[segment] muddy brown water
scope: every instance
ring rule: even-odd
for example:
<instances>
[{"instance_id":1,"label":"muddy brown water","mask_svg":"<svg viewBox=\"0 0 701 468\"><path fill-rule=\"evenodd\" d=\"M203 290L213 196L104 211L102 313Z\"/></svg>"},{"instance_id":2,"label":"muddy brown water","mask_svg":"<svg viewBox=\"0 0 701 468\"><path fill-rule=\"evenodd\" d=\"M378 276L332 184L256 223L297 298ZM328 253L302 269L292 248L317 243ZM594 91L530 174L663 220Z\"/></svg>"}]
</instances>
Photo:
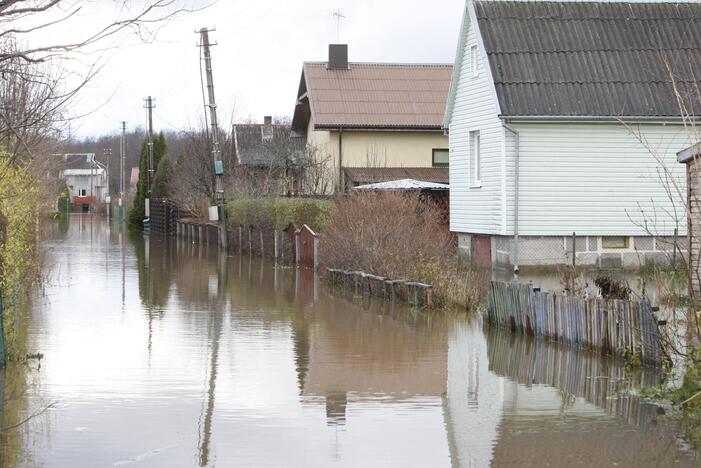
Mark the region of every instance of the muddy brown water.
<instances>
[{"instance_id":1,"label":"muddy brown water","mask_svg":"<svg viewBox=\"0 0 701 468\"><path fill-rule=\"evenodd\" d=\"M309 271L281 267L249 257L220 256L214 248L152 238L129 238L99 217L73 215L67 228L58 229L43 243L50 255L47 286L33 295L28 350L45 354L43 359L26 367L11 366L0 379L3 395L2 427L8 428L39 412L19 427L2 431L2 466L37 467L353 466L695 466L698 460L685 441L676 420L660 408L629 395L629 389L656 383L660 377L653 369L630 374L613 360L486 330L478 319L459 314L415 314L401 306L392 308L350 300L338 291L330 291Z\"/></svg>"}]
</instances>

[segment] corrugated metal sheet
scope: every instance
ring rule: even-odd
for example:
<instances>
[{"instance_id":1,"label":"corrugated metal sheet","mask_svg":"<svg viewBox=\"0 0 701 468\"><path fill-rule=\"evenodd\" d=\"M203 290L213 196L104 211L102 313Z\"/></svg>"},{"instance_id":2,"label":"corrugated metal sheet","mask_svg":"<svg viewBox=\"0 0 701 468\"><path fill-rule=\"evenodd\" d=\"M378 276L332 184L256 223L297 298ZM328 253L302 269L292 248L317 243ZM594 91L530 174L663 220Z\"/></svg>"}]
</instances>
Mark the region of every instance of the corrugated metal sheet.
<instances>
[{"instance_id":1,"label":"corrugated metal sheet","mask_svg":"<svg viewBox=\"0 0 701 468\"><path fill-rule=\"evenodd\" d=\"M677 97L682 98L687 113L701 116L701 101L699 97L699 80L701 76L701 3L534 2L491 1L478 1L474 4L503 116L679 116L681 111Z\"/></svg>"},{"instance_id":2,"label":"corrugated metal sheet","mask_svg":"<svg viewBox=\"0 0 701 468\"><path fill-rule=\"evenodd\" d=\"M447 184L449 180L449 169L445 167L411 168L382 167L378 168L356 168L344 167L344 173L347 181L352 185L359 185L368 184L405 179L413 179L419 181Z\"/></svg>"},{"instance_id":3,"label":"corrugated metal sheet","mask_svg":"<svg viewBox=\"0 0 701 468\"><path fill-rule=\"evenodd\" d=\"M325 63L305 63L302 80L306 84L299 89L306 91L309 102L307 114L311 113L312 120L317 128L405 128L440 129L450 84L452 65L442 64L403 64L351 63L348 70L328 69ZM295 114L294 130L305 129L304 116Z\"/></svg>"}]
</instances>

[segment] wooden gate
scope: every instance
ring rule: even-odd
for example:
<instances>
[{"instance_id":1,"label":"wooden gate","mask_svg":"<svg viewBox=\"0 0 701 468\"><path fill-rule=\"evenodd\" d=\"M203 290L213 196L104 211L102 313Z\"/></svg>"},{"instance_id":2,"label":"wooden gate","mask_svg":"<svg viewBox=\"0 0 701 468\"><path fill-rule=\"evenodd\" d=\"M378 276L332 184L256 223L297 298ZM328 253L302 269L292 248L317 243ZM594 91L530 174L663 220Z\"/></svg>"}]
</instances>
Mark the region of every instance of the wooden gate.
<instances>
[{"instance_id":1,"label":"wooden gate","mask_svg":"<svg viewBox=\"0 0 701 468\"><path fill-rule=\"evenodd\" d=\"M297 262L299 265L312 268L316 268L318 264L318 235L315 233L305 224L296 234L297 242L296 240Z\"/></svg>"},{"instance_id":2,"label":"wooden gate","mask_svg":"<svg viewBox=\"0 0 701 468\"><path fill-rule=\"evenodd\" d=\"M491 246L491 238L487 235L472 235L472 264L474 267L487 269L491 268L492 263Z\"/></svg>"}]
</instances>

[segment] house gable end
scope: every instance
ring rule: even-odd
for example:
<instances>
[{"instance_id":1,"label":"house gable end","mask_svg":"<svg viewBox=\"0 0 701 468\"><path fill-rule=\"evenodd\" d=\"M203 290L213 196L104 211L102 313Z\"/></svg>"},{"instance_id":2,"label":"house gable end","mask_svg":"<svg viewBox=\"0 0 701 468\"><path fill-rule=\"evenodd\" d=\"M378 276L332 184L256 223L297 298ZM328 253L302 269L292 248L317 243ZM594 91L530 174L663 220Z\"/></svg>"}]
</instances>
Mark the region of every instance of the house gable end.
<instances>
[{"instance_id":1,"label":"house gable end","mask_svg":"<svg viewBox=\"0 0 701 468\"><path fill-rule=\"evenodd\" d=\"M470 73L463 66L470 30L474 29L475 38L481 59L484 65L484 71L487 75L488 81L493 98L494 104L496 110L495 115L501 114L500 105L497 94L490 63L488 60L482 37L477 19L473 0L467 0L464 8L460 34L458 42L450 87L443 124L444 131L449 131L457 96L457 91L464 73Z\"/></svg>"}]
</instances>

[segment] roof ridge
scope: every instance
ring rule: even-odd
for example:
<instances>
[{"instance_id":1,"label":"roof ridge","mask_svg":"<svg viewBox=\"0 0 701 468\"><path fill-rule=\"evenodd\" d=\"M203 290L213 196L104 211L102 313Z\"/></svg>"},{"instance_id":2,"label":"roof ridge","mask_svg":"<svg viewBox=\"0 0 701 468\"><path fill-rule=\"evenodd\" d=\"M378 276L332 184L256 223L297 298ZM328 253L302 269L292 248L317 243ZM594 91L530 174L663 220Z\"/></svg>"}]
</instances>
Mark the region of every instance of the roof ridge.
<instances>
[{"instance_id":1,"label":"roof ridge","mask_svg":"<svg viewBox=\"0 0 701 468\"><path fill-rule=\"evenodd\" d=\"M563 81L505 81L495 80L495 84L516 85L522 84L533 85L547 84L551 85L556 84L668 84L673 82L676 83L695 83L698 81L692 80L671 79L669 80L621 80L595 80Z\"/></svg>"},{"instance_id":2,"label":"roof ridge","mask_svg":"<svg viewBox=\"0 0 701 468\"><path fill-rule=\"evenodd\" d=\"M660 1L650 2L646 0L629 0L625 1L621 0L614 1L604 0L584 0L580 1L564 0L473 0L477 3L524 4L559 4L568 5L575 3L585 5L596 5L605 4L626 6L632 4L649 5L653 6L666 5L682 5L687 4L694 5L698 3L695 1Z\"/></svg>"},{"instance_id":3,"label":"roof ridge","mask_svg":"<svg viewBox=\"0 0 701 468\"><path fill-rule=\"evenodd\" d=\"M513 50L487 51L488 55L526 54L556 54L560 53L564 54L577 53L612 52L646 52L669 51L692 51L701 50L701 46L697 47L655 48L633 48L617 49L613 48L603 49L573 49L551 50L540 50L536 51L528 50Z\"/></svg>"},{"instance_id":4,"label":"roof ridge","mask_svg":"<svg viewBox=\"0 0 701 468\"><path fill-rule=\"evenodd\" d=\"M408 67L444 67L446 68L451 67L451 68L455 65L452 63L424 63L418 62L414 63L408 62L349 62L350 66L354 65L359 66L385 66ZM303 65L328 65L328 61L305 61Z\"/></svg>"}]
</instances>

